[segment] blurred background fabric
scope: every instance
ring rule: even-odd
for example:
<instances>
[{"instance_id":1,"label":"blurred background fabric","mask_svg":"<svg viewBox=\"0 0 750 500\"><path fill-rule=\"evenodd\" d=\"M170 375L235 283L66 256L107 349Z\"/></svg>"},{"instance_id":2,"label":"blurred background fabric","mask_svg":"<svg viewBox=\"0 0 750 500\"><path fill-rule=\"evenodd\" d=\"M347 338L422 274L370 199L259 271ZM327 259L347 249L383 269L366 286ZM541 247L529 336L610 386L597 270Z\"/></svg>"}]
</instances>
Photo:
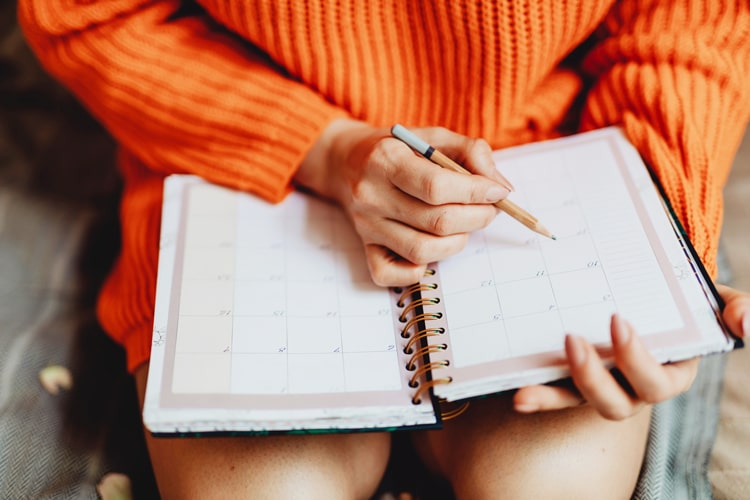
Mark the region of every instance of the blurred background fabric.
<instances>
[{"instance_id":1,"label":"blurred background fabric","mask_svg":"<svg viewBox=\"0 0 750 500\"><path fill-rule=\"evenodd\" d=\"M106 472L122 472L132 479L134 498L147 498L157 495L141 430L133 381L126 373L123 352L99 329L94 312L96 293L118 250L117 205L119 182L113 163L114 143L72 96L45 74L27 47L16 21L14 0L0 0L0 498L97 498L96 485ZM49 366L61 366L72 374L72 387L53 395L40 383L39 372Z\"/></svg>"}]
</instances>

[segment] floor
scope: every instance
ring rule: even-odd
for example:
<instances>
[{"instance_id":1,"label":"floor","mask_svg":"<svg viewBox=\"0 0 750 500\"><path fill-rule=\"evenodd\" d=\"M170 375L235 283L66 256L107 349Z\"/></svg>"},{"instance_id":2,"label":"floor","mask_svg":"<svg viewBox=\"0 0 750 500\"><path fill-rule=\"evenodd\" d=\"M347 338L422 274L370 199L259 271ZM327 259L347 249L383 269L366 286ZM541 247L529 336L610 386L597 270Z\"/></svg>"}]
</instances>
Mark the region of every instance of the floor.
<instances>
[{"instance_id":1,"label":"floor","mask_svg":"<svg viewBox=\"0 0 750 500\"><path fill-rule=\"evenodd\" d=\"M709 477L712 483L716 500L727 499L750 498L750 400L747 396L747 389L750 385L750 344L747 348L738 350L730 354L727 369L718 435L709 469ZM750 216L750 129L748 129L735 161L734 167L725 190L725 216L723 232L723 243L732 272L734 287L750 292ZM747 457L739 462L737 457Z\"/></svg>"}]
</instances>

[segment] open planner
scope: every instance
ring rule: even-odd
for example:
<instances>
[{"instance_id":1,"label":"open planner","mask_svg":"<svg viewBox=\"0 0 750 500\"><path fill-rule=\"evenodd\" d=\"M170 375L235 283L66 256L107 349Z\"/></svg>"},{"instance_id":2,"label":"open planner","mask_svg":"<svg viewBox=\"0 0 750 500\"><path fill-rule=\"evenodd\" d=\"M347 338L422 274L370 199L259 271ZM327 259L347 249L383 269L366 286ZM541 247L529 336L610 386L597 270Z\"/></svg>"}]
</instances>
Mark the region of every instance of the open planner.
<instances>
[{"instance_id":1,"label":"open planner","mask_svg":"<svg viewBox=\"0 0 750 500\"><path fill-rule=\"evenodd\" d=\"M143 413L145 425L156 435L374 430L440 425L439 401L457 401L566 377L569 373L563 348L566 331L578 334L593 342L605 357L610 349L609 318L616 311L630 321L658 360L668 362L733 349L738 343L721 324L719 300L709 279L638 154L617 127L495 152L496 165L515 186L511 198L536 216L557 236L556 242L539 236L502 212L486 229L472 234L463 252L430 266L422 281L403 288L383 289L371 283L361 243L340 208L297 191L280 204L270 204L254 196L213 185L193 176L169 176L165 184L152 354Z\"/></svg>"}]
</instances>

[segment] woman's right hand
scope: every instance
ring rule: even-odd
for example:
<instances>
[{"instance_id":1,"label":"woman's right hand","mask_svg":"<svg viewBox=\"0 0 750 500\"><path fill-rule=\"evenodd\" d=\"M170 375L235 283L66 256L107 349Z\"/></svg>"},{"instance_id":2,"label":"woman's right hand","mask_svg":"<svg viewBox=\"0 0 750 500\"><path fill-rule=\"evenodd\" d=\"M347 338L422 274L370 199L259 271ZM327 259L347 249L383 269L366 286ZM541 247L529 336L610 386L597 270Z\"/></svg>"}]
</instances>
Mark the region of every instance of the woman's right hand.
<instances>
[{"instance_id":1,"label":"woman's right hand","mask_svg":"<svg viewBox=\"0 0 750 500\"><path fill-rule=\"evenodd\" d=\"M414 152L405 144L391 136L388 129L372 127L360 121L340 119L330 124L307 155L295 177L295 182L341 205L364 243L370 273L374 282L383 286L406 285L420 280L428 263L453 255L465 246L469 232L486 227L499 211L492 204L507 196L512 186L495 168L489 145L484 140L469 138L438 127L413 129L414 133L462 165L474 175L466 175L443 169Z\"/></svg>"}]
</instances>

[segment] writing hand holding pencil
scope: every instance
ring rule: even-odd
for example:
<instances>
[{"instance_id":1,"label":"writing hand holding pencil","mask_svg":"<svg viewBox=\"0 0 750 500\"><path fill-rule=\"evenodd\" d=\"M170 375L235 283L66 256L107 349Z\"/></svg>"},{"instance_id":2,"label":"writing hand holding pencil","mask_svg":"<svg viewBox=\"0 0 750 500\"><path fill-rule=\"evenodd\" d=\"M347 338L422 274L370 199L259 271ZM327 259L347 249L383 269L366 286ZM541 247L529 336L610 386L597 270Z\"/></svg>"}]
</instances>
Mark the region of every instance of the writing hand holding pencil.
<instances>
[{"instance_id":1,"label":"writing hand holding pencil","mask_svg":"<svg viewBox=\"0 0 750 500\"><path fill-rule=\"evenodd\" d=\"M442 260L457 253L464 248L470 233L483 228L492 222L501 208L512 215L514 205L503 202L513 187L495 167L491 149L485 141L470 138L440 127L428 127L415 130L426 144L433 144L431 159L416 153L402 140L396 139L389 129L374 127L356 120L341 119L331 122L310 151L295 175L295 182L338 203L344 210L364 245L370 274L374 282L383 286L401 286L419 281L429 263ZM537 231L543 231L537 220L520 210L518 218ZM464 166L452 169L438 167L435 162L444 158L457 165L449 156Z\"/></svg>"},{"instance_id":2,"label":"writing hand holding pencil","mask_svg":"<svg viewBox=\"0 0 750 500\"><path fill-rule=\"evenodd\" d=\"M400 140L425 157L440 166L456 172L470 175L470 172L464 168L447 156L434 148L406 128L399 124L395 124L391 130L392 135ZM557 239L551 232L538 221L538 219L508 199L502 199L495 203L496 206L521 223L530 229L544 236L553 239Z\"/></svg>"}]
</instances>

